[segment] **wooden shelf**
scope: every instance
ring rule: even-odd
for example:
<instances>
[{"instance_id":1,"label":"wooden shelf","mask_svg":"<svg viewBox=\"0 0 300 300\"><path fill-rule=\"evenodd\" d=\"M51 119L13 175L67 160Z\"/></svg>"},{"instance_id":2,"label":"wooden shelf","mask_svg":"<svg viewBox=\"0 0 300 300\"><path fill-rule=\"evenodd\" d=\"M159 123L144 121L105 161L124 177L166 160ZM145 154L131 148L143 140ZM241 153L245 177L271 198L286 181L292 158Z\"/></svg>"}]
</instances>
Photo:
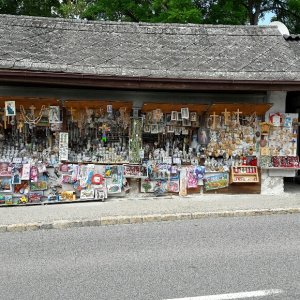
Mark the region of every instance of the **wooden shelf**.
<instances>
[{"instance_id":1,"label":"wooden shelf","mask_svg":"<svg viewBox=\"0 0 300 300\"><path fill-rule=\"evenodd\" d=\"M230 183L258 183L259 181L258 171L256 166L234 166L236 167L231 167L231 172Z\"/></svg>"},{"instance_id":2,"label":"wooden shelf","mask_svg":"<svg viewBox=\"0 0 300 300\"><path fill-rule=\"evenodd\" d=\"M274 170L300 170L300 167L261 167L261 169Z\"/></svg>"}]
</instances>

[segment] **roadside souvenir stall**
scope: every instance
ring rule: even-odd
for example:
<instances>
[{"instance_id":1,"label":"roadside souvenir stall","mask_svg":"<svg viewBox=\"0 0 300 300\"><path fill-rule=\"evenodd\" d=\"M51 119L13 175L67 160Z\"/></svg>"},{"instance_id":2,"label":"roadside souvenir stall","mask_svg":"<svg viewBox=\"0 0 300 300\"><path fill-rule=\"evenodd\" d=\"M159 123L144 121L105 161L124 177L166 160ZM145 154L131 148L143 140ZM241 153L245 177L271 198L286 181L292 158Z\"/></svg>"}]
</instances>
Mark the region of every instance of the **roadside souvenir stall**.
<instances>
[{"instance_id":1,"label":"roadside souvenir stall","mask_svg":"<svg viewBox=\"0 0 300 300\"><path fill-rule=\"evenodd\" d=\"M103 201L110 196L142 193L159 196L168 192L184 196L190 193L260 193L269 188L277 177L294 176L299 167L299 159L297 155L297 114L266 113L272 105L267 103L253 104L234 103L199 104L145 103L141 109L132 108L132 102L114 101L66 101L44 98L1 97L2 116L0 126L0 205L42 204L69 201Z\"/></svg>"}]
</instances>

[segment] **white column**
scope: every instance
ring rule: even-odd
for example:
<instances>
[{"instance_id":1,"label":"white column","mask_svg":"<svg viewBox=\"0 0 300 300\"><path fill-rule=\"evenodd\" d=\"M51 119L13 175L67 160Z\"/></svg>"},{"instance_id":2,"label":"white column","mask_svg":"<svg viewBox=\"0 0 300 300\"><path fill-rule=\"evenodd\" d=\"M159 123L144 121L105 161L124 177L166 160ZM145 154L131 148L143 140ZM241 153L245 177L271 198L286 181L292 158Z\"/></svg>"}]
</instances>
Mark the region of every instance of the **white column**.
<instances>
[{"instance_id":1,"label":"white column","mask_svg":"<svg viewBox=\"0 0 300 300\"><path fill-rule=\"evenodd\" d=\"M284 176L279 174L271 176L270 175L268 170L262 170L261 179L261 194L265 194L278 195L284 193ZM274 105L265 113L265 119L268 123L270 113L275 113L279 112L284 113L286 109L286 99L287 91L270 91L267 95L267 102Z\"/></svg>"}]
</instances>

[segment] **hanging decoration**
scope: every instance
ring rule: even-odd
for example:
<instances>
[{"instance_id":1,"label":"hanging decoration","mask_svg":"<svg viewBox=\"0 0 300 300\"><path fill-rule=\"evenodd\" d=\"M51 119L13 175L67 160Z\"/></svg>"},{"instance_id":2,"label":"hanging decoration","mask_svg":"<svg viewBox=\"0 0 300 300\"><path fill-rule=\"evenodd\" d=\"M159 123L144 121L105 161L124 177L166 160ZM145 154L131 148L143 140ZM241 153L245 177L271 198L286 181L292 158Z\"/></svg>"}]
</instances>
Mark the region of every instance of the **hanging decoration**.
<instances>
[{"instance_id":1,"label":"hanging decoration","mask_svg":"<svg viewBox=\"0 0 300 300\"><path fill-rule=\"evenodd\" d=\"M24 105L20 105L20 110L23 121L27 124L35 126L36 124L40 122L40 121L43 116L44 111L47 110L45 106L46 105L42 105L42 106L39 113L37 117L36 118L34 112L36 108L33 106L30 107L31 113L29 114L27 114L23 106ZM21 132L23 126L22 126L18 128Z\"/></svg>"}]
</instances>

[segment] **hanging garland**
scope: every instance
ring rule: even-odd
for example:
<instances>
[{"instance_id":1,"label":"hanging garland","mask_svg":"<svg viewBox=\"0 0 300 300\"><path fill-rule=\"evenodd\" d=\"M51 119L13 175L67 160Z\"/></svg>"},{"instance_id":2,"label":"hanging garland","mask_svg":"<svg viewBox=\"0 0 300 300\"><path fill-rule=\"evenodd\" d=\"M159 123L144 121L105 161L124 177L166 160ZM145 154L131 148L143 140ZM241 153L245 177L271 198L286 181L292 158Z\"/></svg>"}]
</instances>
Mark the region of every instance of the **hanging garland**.
<instances>
[{"instance_id":1,"label":"hanging garland","mask_svg":"<svg viewBox=\"0 0 300 300\"><path fill-rule=\"evenodd\" d=\"M22 117L25 123L32 125L35 125L40 122L41 118L42 118L43 114L46 109L45 105L42 105L41 109L37 117L35 117L32 113L31 115L27 115L25 110L23 106L24 105L20 105L20 109ZM30 117L31 116L33 117Z\"/></svg>"}]
</instances>

